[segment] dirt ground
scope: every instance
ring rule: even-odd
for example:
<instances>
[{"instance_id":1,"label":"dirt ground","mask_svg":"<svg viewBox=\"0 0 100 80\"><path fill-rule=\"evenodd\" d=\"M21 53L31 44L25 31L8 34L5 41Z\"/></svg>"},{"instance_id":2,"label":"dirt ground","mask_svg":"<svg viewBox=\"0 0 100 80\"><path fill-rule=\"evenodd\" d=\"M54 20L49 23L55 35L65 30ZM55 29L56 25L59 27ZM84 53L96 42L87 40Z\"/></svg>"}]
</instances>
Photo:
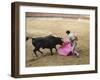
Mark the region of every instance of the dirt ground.
<instances>
[{"instance_id":1,"label":"dirt ground","mask_svg":"<svg viewBox=\"0 0 100 80\"><path fill-rule=\"evenodd\" d=\"M32 17L26 17L26 35L30 35L34 37L38 36L36 35L34 35L36 34L41 35L39 32L39 30L48 33L50 32L60 37L65 38L66 36L65 32L67 31L65 30L70 30L71 32L75 32L77 34L78 38L78 44L76 50L77 48L77 50L80 54L79 58L78 58L75 56L62 56L58 55L58 54L54 49L53 51L54 55L50 55L50 53L49 49L41 49L41 51L45 54L38 53L39 58L38 56L37 58L33 52L34 46L32 46L32 41L30 38L26 43L26 67L48 66L54 66L71 65L76 65L85 64L89 64L89 20L87 19L79 19L63 18L37 18L39 19ZM33 32L33 33L31 32L32 30ZM35 32L35 34L34 34L34 30Z\"/></svg>"}]
</instances>

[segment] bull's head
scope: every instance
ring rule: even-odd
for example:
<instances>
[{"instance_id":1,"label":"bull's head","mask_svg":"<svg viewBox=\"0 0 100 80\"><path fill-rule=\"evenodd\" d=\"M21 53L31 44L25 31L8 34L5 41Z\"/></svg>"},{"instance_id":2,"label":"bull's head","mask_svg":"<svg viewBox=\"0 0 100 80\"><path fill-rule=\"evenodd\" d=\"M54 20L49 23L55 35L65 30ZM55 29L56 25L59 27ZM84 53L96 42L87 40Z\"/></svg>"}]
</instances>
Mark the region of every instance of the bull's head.
<instances>
[{"instance_id":1,"label":"bull's head","mask_svg":"<svg viewBox=\"0 0 100 80\"><path fill-rule=\"evenodd\" d=\"M62 45L63 41L63 38L57 37L56 36L57 40L57 43L61 45Z\"/></svg>"}]
</instances>

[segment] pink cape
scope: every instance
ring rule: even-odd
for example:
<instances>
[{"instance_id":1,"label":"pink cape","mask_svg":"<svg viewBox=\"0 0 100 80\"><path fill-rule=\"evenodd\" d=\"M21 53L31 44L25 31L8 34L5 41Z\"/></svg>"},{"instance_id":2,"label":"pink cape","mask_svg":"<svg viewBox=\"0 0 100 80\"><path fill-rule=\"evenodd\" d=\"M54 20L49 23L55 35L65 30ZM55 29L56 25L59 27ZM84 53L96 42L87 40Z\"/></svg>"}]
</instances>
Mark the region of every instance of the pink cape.
<instances>
[{"instance_id":1,"label":"pink cape","mask_svg":"<svg viewBox=\"0 0 100 80\"><path fill-rule=\"evenodd\" d=\"M59 55L68 56L72 50L71 43L72 42L66 42L68 41L64 42L62 46L58 48L57 47L57 51Z\"/></svg>"}]
</instances>

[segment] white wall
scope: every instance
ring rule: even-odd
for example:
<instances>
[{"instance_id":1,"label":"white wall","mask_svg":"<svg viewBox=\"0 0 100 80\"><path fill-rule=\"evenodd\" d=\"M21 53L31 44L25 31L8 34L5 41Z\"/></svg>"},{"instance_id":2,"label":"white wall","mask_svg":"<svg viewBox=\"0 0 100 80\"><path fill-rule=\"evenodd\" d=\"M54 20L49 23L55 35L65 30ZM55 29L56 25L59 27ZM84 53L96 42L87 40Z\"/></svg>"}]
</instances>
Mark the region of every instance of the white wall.
<instances>
[{"instance_id":1,"label":"white wall","mask_svg":"<svg viewBox=\"0 0 100 80\"><path fill-rule=\"evenodd\" d=\"M14 78L10 77L11 59L11 40L10 42L11 38L10 40L11 36L11 2L16 1L14 0L1 0L0 5L0 80L17 80ZM26 79L24 78L18 80L34 80L32 79L37 80L85 80L83 79L90 80L100 80L100 70L99 68L99 73L97 74L89 74L73 75L57 76L50 77L46 77L32 78L26 78ZM100 0L15 0L18 1L27 1L34 2L49 3L67 4L86 5L95 6L95 5L99 7L99 11L98 15L99 13L98 17L99 19L98 23L100 20ZM99 64L98 67L100 67L100 55L99 53L98 58L99 58L98 63ZM98 31L100 35L100 24L98 24L98 29L99 27ZM100 38L99 36L99 41L98 41L99 43L97 44L100 44ZM100 51L100 49L99 51L98 54ZM100 48L100 45L99 46Z\"/></svg>"}]
</instances>

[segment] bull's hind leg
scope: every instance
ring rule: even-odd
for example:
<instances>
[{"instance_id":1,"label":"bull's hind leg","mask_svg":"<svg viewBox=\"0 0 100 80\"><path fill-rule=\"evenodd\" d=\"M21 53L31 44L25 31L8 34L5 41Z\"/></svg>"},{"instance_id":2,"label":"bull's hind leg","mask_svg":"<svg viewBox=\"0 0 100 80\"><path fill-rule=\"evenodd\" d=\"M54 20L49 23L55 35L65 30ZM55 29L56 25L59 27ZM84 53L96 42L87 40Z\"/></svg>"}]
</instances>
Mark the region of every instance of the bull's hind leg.
<instances>
[{"instance_id":1,"label":"bull's hind leg","mask_svg":"<svg viewBox=\"0 0 100 80\"><path fill-rule=\"evenodd\" d=\"M38 51L42 54L44 53L38 49Z\"/></svg>"},{"instance_id":2,"label":"bull's hind leg","mask_svg":"<svg viewBox=\"0 0 100 80\"><path fill-rule=\"evenodd\" d=\"M39 48L35 48L33 51L35 54L37 58L38 56L36 52L37 51L41 53L42 54L44 53L38 49L41 49Z\"/></svg>"},{"instance_id":3,"label":"bull's hind leg","mask_svg":"<svg viewBox=\"0 0 100 80\"><path fill-rule=\"evenodd\" d=\"M35 53L36 57L38 57L37 52L36 54L37 49L36 48L32 51Z\"/></svg>"}]
</instances>

